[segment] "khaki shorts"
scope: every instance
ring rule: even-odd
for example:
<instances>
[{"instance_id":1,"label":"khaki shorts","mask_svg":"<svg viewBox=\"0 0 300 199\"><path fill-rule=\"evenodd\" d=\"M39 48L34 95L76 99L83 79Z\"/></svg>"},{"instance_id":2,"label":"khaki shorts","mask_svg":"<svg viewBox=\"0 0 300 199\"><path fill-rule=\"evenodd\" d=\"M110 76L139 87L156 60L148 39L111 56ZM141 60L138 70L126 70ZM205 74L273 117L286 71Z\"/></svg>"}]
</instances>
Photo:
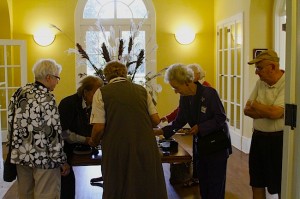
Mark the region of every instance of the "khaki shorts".
<instances>
[{"instance_id":1,"label":"khaki shorts","mask_svg":"<svg viewBox=\"0 0 300 199\"><path fill-rule=\"evenodd\" d=\"M17 165L17 172L18 178L17 176L18 186L18 193L19 199L29 199L33 198L40 199L59 199L60 197L61 181L61 177L60 168L50 169L44 169L32 168L28 166Z\"/></svg>"}]
</instances>

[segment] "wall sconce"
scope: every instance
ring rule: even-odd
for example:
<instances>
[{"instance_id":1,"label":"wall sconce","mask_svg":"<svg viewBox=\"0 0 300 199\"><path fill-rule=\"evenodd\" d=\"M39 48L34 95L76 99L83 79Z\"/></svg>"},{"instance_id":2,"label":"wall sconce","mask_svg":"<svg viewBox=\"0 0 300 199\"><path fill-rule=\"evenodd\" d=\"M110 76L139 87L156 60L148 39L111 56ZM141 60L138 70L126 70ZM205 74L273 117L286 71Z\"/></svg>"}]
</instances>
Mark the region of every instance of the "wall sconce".
<instances>
[{"instance_id":1,"label":"wall sconce","mask_svg":"<svg viewBox=\"0 0 300 199\"><path fill-rule=\"evenodd\" d=\"M187 27L183 27L181 28L175 33L175 37L177 41L181 44L189 44L193 42L195 38L195 33L191 28Z\"/></svg>"},{"instance_id":2,"label":"wall sconce","mask_svg":"<svg viewBox=\"0 0 300 199\"><path fill-rule=\"evenodd\" d=\"M39 29L35 34L34 32L33 38L36 43L41 46L47 46L53 43L53 42L55 38L55 34L48 28L43 28Z\"/></svg>"}]
</instances>

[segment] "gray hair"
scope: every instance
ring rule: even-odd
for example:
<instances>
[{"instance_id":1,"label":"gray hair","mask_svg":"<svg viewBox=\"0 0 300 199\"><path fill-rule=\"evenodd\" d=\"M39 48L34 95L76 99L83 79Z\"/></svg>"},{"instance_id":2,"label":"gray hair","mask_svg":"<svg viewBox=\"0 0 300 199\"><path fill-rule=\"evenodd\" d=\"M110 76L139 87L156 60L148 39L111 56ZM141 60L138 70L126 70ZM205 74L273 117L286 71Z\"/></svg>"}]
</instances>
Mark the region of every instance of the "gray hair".
<instances>
[{"instance_id":1,"label":"gray hair","mask_svg":"<svg viewBox=\"0 0 300 199\"><path fill-rule=\"evenodd\" d=\"M59 75L62 69L62 68L60 64L56 63L56 61L52 59L41 59L35 63L32 69L32 70L34 74L35 80L41 80L45 78L46 78L47 75L55 75L58 73Z\"/></svg>"},{"instance_id":2,"label":"gray hair","mask_svg":"<svg viewBox=\"0 0 300 199\"><path fill-rule=\"evenodd\" d=\"M170 66L169 66L165 73L165 74L164 78L165 82L169 83L169 82L174 80L181 84L192 82L193 82L194 78L194 74L193 70L189 68L182 64L174 64Z\"/></svg>"},{"instance_id":3,"label":"gray hair","mask_svg":"<svg viewBox=\"0 0 300 199\"><path fill-rule=\"evenodd\" d=\"M199 80L202 80L205 76L205 72L201 66L198 64L195 63L187 65L187 67L192 69L194 72L194 73L198 73L200 74L199 76Z\"/></svg>"},{"instance_id":4,"label":"gray hair","mask_svg":"<svg viewBox=\"0 0 300 199\"><path fill-rule=\"evenodd\" d=\"M80 84L80 85L77 90L77 92L79 96L83 96L83 94L84 90L89 91L94 90L92 89L98 88L102 86L103 86L103 82L101 78L97 76L95 76L89 75L91 76L87 76L79 82Z\"/></svg>"}]
</instances>

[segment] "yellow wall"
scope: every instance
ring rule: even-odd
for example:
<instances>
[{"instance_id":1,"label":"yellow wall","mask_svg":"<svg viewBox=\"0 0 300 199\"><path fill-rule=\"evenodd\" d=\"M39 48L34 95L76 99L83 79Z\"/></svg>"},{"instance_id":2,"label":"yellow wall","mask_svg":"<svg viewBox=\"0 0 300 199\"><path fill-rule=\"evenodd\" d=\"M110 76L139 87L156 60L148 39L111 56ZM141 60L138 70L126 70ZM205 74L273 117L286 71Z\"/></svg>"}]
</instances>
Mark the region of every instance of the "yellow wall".
<instances>
[{"instance_id":1,"label":"yellow wall","mask_svg":"<svg viewBox=\"0 0 300 199\"><path fill-rule=\"evenodd\" d=\"M1 0L0 3L0 39L10 39L10 34L11 32L10 27L10 23L8 3L6 0Z\"/></svg>"},{"instance_id":2,"label":"yellow wall","mask_svg":"<svg viewBox=\"0 0 300 199\"><path fill-rule=\"evenodd\" d=\"M194 1L178 0L152 0L156 11L156 32L158 48L157 53L157 66L158 70L175 63L184 63L182 64L196 63L200 64L206 72L206 80L214 86L214 30L213 1L201 0ZM157 105L159 113L162 116L169 113L178 106L179 95L174 93L174 92L168 84L164 83L163 78L159 78L158 81L163 87L163 91L158 96L158 105ZM184 24L191 25L197 33L195 41L189 45L182 45L177 42L174 37L175 32L179 26Z\"/></svg>"},{"instance_id":3,"label":"yellow wall","mask_svg":"<svg viewBox=\"0 0 300 199\"><path fill-rule=\"evenodd\" d=\"M158 48L157 53L157 71L174 63L199 63L206 70L207 74L206 80L215 86L215 27L217 22L241 12L245 13L244 42L246 55L244 54L246 61L252 57L252 48L270 48L272 45L272 30L273 26L272 18L273 0L245 0L241 1L237 0L216 0L212 1L202 0L193 1L179 0L153 0L156 14L156 36ZM74 48L74 16L77 0L10 0L5 0L9 3L1 2L0 6L1 20L3 15L4 16L0 23L4 29L0 35L0 38L9 38L10 33L14 39L22 39L27 41L28 57L28 81L33 81L33 76L31 70L32 65L39 59L49 57L54 59L63 66L62 78L54 93L59 103L62 98L75 92L75 57L66 53L66 49ZM158 81L163 87L163 91L158 96L158 109L161 116L166 114L173 110L178 104L178 100L179 96L175 94L168 84L164 83L163 78L159 77ZM45 47L38 46L32 39L32 34L41 26L49 25L54 24L63 30L69 37L54 29L57 33L55 42L51 46ZM179 45L173 36L178 27L184 23L193 27L197 33L195 41L189 45ZM6 11L7 4L13 11Z\"/></svg>"},{"instance_id":4,"label":"yellow wall","mask_svg":"<svg viewBox=\"0 0 300 199\"><path fill-rule=\"evenodd\" d=\"M70 48L74 48L74 44L63 34L58 31L53 29L57 33L55 41L52 45L45 47L41 47L34 42L32 35L40 26L49 26L49 24L54 24L67 32L71 38L74 38L74 12L77 1L71 0L42 0L44 1L36 0L12 0L13 20L13 39L21 39L27 41L28 67L28 80L29 82L33 81L32 66L39 58L53 58L64 67L61 74L62 78L59 83L54 92L58 102L64 97L74 92L75 92L75 59L74 55L68 55L65 51Z\"/></svg>"},{"instance_id":5,"label":"yellow wall","mask_svg":"<svg viewBox=\"0 0 300 199\"><path fill-rule=\"evenodd\" d=\"M206 80L214 86L214 28L213 1L199 0L195 1L177 0L152 0L156 11L156 35L158 48L157 53L157 70L175 63L182 63L186 64L193 63L199 63L206 70L207 74ZM63 66L63 70L61 74L62 78L54 93L58 102L64 97L75 92L75 59L74 55L68 55L65 51L70 48L75 48L73 42L63 34L56 30L57 35L54 43L47 47L40 47L32 40L32 35L38 27L50 24L54 24L60 28L74 41L74 16L77 0L15 0L7 0L12 2L12 13L13 39L21 39L27 41L28 57L28 82L33 81L33 76L31 70L32 66L38 59L50 57L54 59ZM169 85L165 84L162 77L157 80L163 87L163 92L158 95L158 109L161 116L168 113L178 106L178 100L179 96L174 94ZM181 45L177 43L174 37L174 33L179 26L184 24L191 25L197 33L195 41L189 45Z\"/></svg>"},{"instance_id":6,"label":"yellow wall","mask_svg":"<svg viewBox=\"0 0 300 199\"><path fill-rule=\"evenodd\" d=\"M274 38L273 31L273 26L274 22L273 15L274 0L263 0L265 1L257 0L253 0L251 1L250 12L250 28L251 32L250 37L250 49L257 48L273 48L273 36Z\"/></svg>"}]
</instances>

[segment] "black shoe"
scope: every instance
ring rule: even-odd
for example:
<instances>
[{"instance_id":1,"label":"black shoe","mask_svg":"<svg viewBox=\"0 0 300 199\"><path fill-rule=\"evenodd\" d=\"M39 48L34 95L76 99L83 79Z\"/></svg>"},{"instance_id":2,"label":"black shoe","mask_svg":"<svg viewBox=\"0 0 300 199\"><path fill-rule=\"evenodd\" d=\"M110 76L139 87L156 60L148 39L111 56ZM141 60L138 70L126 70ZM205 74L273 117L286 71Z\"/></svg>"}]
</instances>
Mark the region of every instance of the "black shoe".
<instances>
[{"instance_id":1,"label":"black shoe","mask_svg":"<svg viewBox=\"0 0 300 199\"><path fill-rule=\"evenodd\" d=\"M92 183L91 181L91 185L94 186L96 186L103 187L103 183L95 182Z\"/></svg>"},{"instance_id":2,"label":"black shoe","mask_svg":"<svg viewBox=\"0 0 300 199\"><path fill-rule=\"evenodd\" d=\"M90 181L90 183L94 183L103 181L103 177L101 176L102 177L92 178Z\"/></svg>"}]
</instances>

